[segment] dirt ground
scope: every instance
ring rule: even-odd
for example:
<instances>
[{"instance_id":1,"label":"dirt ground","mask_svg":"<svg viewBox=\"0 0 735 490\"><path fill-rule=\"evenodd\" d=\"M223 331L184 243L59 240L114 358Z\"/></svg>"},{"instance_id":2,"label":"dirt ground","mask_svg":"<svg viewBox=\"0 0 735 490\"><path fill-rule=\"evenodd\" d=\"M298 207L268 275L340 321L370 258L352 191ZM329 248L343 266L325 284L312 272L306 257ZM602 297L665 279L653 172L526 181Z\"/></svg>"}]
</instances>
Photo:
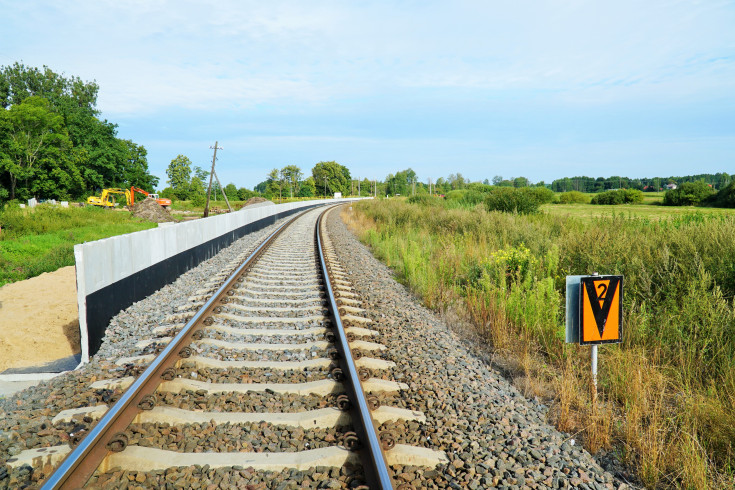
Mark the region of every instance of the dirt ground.
<instances>
[{"instance_id":1,"label":"dirt ground","mask_svg":"<svg viewBox=\"0 0 735 490\"><path fill-rule=\"evenodd\" d=\"M80 352L80 343L76 291L75 266L70 266L29 279L0 287L0 367L0 372L10 368L38 365L64 358Z\"/></svg>"}]
</instances>

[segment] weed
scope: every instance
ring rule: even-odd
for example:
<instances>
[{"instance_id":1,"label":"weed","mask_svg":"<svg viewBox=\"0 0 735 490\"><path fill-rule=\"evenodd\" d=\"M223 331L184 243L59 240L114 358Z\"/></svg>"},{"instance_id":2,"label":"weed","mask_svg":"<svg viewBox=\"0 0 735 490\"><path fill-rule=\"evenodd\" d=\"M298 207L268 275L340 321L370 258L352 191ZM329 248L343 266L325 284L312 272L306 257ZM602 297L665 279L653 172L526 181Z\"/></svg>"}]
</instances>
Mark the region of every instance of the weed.
<instances>
[{"instance_id":1,"label":"weed","mask_svg":"<svg viewBox=\"0 0 735 490\"><path fill-rule=\"evenodd\" d=\"M735 270L735 214L685 211L663 207L650 216L632 212L577 218L556 212L524 215L485 210L479 206L456 207L459 201L394 200L356 203L350 225L381 259L433 309L462 311L480 335L497 349L515 356L526 386L540 386L551 377L556 393L552 414L560 429L578 434L592 452L615 441L648 487L664 485L698 488L732 480L735 437ZM594 273L625 275L624 344L600 347L599 393L590 393L589 348L563 344L565 275ZM581 210L603 206L575 206ZM549 209L573 208L559 204Z\"/></svg>"}]
</instances>

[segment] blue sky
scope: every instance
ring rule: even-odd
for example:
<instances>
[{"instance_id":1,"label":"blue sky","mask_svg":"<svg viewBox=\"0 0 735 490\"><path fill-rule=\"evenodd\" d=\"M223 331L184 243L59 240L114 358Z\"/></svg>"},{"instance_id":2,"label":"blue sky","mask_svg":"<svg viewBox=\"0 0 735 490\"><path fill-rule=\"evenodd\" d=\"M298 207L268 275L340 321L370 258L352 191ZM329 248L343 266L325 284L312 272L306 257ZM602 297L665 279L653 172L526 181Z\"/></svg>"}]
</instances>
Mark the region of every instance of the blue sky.
<instances>
[{"instance_id":1,"label":"blue sky","mask_svg":"<svg viewBox=\"0 0 735 490\"><path fill-rule=\"evenodd\" d=\"M412 167L423 181L459 172L473 180L525 176L535 182L576 175L647 177L724 171L735 174L735 2L677 0L450 1L184 1L104 0L67 2L0 0L4 26L0 32L0 66L18 61L95 81L100 85L98 105L103 117L119 125L119 135L147 147L150 167L165 186L165 167L178 154L187 155L197 166L209 167L214 141L219 140L218 174L223 182L250 187L263 180L270 169L296 163L307 173L319 160L335 160L351 169L353 176L383 179L388 173Z\"/></svg>"}]
</instances>

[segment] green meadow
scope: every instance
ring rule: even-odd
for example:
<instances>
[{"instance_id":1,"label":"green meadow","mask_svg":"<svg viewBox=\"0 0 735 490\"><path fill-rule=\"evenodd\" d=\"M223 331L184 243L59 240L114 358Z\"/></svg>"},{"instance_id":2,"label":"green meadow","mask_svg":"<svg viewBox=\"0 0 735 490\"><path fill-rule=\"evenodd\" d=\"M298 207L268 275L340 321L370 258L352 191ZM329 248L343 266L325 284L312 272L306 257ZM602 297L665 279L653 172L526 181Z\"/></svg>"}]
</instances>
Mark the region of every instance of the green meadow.
<instances>
[{"instance_id":1,"label":"green meadow","mask_svg":"<svg viewBox=\"0 0 735 490\"><path fill-rule=\"evenodd\" d=\"M0 213L0 286L39 275L44 272L51 272L65 266L74 265L73 246L77 244L155 227L158 225L133 218L129 212L90 207L78 208L64 208L47 205L40 205L32 209L7 206Z\"/></svg>"},{"instance_id":2,"label":"green meadow","mask_svg":"<svg viewBox=\"0 0 735 490\"><path fill-rule=\"evenodd\" d=\"M613 450L635 468L646 487L727 487L733 483L735 418L735 215L732 210L708 208L671 208L649 203L631 205L545 204L538 213L524 215L486 210L482 204L460 207L443 199L428 198L411 203L403 198L354 203L354 212L343 214L360 238L432 309L455 312L500 355L507 358L516 379L529 396L539 396L552 406L551 419L559 428L579 437L593 453L604 447ZM591 394L589 347L564 343L565 276L592 273L624 275L624 343L600 347L599 386L597 397Z\"/></svg>"}]
</instances>

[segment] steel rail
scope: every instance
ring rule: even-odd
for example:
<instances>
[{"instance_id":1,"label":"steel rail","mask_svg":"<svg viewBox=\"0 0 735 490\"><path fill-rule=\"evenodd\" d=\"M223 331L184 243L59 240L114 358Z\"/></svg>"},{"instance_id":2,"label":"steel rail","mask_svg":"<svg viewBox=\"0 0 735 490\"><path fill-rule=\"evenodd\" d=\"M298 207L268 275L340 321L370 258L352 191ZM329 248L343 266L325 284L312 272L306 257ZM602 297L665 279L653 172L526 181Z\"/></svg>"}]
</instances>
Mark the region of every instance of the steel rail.
<instances>
[{"instance_id":1,"label":"steel rail","mask_svg":"<svg viewBox=\"0 0 735 490\"><path fill-rule=\"evenodd\" d=\"M383 452L382 446L375 428L365 393L362 387L346 334L341 319L333 291L325 258L324 246L321 235L321 220L331 208L319 215L315 232L319 257L332 324L336 335L335 343L341 353L339 361L343 368L346 383L345 387L348 391L353 411L358 417L352 417L353 422L357 422L356 431L360 437L363 466L367 483L370 488L390 489L394 488L394 483Z\"/></svg>"},{"instance_id":2,"label":"steel rail","mask_svg":"<svg viewBox=\"0 0 735 490\"><path fill-rule=\"evenodd\" d=\"M109 452L107 445L111 436L119 431L123 431L128 427L139 411L138 404L144 396L154 393L160 382L161 375L166 368L171 367L181 358L181 351L187 346L196 326L208 317L223 295L227 292L240 276L286 228L306 212L302 212L282 225L264 240L184 326L147 368L122 395L85 437L67 456L60 465L45 482L42 489L73 488L82 488Z\"/></svg>"}]
</instances>

